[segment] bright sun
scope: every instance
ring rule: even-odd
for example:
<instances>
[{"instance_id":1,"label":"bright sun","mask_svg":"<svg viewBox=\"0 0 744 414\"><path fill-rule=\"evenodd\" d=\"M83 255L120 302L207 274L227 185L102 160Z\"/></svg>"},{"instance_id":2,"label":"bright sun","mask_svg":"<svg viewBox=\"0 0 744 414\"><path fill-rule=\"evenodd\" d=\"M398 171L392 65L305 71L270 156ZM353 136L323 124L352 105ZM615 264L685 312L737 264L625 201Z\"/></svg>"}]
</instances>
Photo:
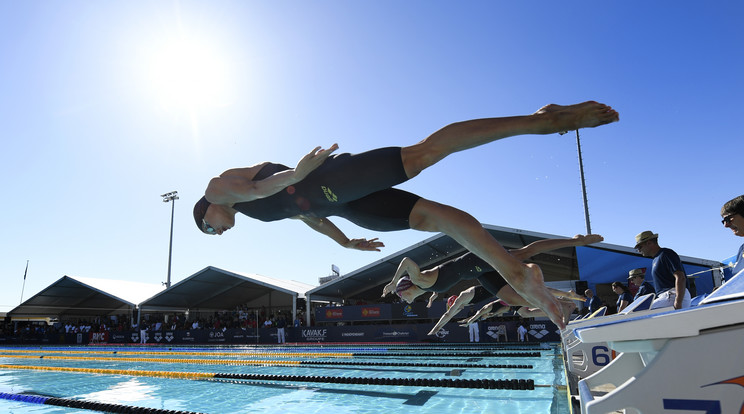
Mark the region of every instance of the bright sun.
<instances>
[{"instance_id":1,"label":"bright sun","mask_svg":"<svg viewBox=\"0 0 744 414\"><path fill-rule=\"evenodd\" d=\"M229 84L230 75L225 59L221 56L218 49L202 40L181 35L177 37L154 43L149 59L147 71L151 90L162 107L170 111L185 110L192 112L209 107L220 107L229 104L231 99Z\"/></svg>"}]
</instances>

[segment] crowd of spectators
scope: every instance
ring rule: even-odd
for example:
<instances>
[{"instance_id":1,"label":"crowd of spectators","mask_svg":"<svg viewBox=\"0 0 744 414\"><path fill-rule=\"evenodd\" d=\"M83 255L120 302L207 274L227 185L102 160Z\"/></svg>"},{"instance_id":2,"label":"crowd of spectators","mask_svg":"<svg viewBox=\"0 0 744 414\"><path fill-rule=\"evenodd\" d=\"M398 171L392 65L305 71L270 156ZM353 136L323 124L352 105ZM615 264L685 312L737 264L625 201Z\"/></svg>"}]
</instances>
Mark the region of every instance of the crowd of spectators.
<instances>
[{"instance_id":1,"label":"crowd of spectators","mask_svg":"<svg viewBox=\"0 0 744 414\"><path fill-rule=\"evenodd\" d=\"M100 316L92 319L82 318L58 321L54 320L20 321L12 322L6 319L2 325L2 336L41 336L49 334L67 334L139 330L143 328L150 331L179 330L195 330L199 329L218 330L238 329L249 330L264 328L275 327L279 319L283 319L283 324L288 327L298 327L304 325L304 311L298 310L297 317L293 319L291 315L291 309L271 309L271 312L264 307L256 309L250 309L244 306L240 306L230 311L219 311L208 314L200 313L189 317L182 313L150 313L142 315L139 323L128 315L122 315Z\"/></svg>"},{"instance_id":2,"label":"crowd of spectators","mask_svg":"<svg viewBox=\"0 0 744 414\"><path fill-rule=\"evenodd\" d=\"M139 323L128 315L99 316L91 319L85 318L59 320L10 321L9 317L3 321L0 333L4 336L19 336L23 337L42 336L50 334L69 334L139 330L143 328L150 331L179 330L212 329L223 330L233 329L254 330L258 328L264 328L275 327L280 318L283 325L289 327L299 327L305 325L305 316L303 310L298 310L296 318L292 318L291 309L274 309L268 310L264 307L257 309L250 309L244 306L239 306L231 311L220 311L207 314L186 315L182 313L151 313L143 314Z\"/></svg>"}]
</instances>

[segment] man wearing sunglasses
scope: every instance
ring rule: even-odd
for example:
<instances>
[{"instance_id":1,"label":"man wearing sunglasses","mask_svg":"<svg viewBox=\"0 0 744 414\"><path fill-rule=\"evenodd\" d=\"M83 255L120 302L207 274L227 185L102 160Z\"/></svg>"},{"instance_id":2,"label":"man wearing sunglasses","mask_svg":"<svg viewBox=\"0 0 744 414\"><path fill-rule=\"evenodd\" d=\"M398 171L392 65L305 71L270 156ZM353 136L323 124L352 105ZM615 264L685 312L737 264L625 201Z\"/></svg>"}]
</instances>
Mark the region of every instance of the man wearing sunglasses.
<instances>
[{"instance_id":1,"label":"man wearing sunglasses","mask_svg":"<svg viewBox=\"0 0 744 414\"><path fill-rule=\"evenodd\" d=\"M302 158L294 169L279 164L265 163L245 168L231 169L210 181L204 196L194 206L194 216L197 227L206 234L221 234L234 226L237 211L262 221L272 221L295 217L346 248L376 251L385 245L376 239L350 239L326 217L341 216L362 227L377 231L393 231L407 229L444 233L500 271L506 280L531 304L545 311L553 322L562 328L563 322L560 306L546 288L539 267L522 263L514 258L470 215L458 209L431 201L393 187L410 179L450 154L511 136L530 134L547 134L603 125L620 120L618 113L606 105L590 101L570 106L548 105L531 115L500 118L475 119L448 125L412 146L382 148L359 154L331 154L339 147L335 144L325 151L318 147Z\"/></svg>"},{"instance_id":2,"label":"man wearing sunglasses","mask_svg":"<svg viewBox=\"0 0 744 414\"><path fill-rule=\"evenodd\" d=\"M660 247L658 243L658 235L650 231L645 231L635 236L636 243L635 247L643 256L653 258L651 272L656 292L656 299L652 302L651 309L672 306L676 309L680 309L690 307L691 299L690 293L686 286L686 274L680 258L672 249Z\"/></svg>"},{"instance_id":3,"label":"man wearing sunglasses","mask_svg":"<svg viewBox=\"0 0 744 414\"><path fill-rule=\"evenodd\" d=\"M724 226L732 230L735 236L744 237L744 195L741 195L725 203L721 210L722 222ZM737 254L735 263L733 269L733 275L740 273L744 268L744 245L743 243Z\"/></svg>"}]
</instances>

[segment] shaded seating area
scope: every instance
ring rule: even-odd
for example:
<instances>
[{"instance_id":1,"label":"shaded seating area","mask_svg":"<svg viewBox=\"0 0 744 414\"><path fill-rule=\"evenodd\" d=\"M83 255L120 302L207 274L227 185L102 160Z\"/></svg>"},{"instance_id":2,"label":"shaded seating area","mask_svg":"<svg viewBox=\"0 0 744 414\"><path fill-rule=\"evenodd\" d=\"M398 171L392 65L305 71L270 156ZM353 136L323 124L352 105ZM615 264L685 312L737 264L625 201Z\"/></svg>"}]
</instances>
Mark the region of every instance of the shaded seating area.
<instances>
[{"instance_id":1,"label":"shaded seating area","mask_svg":"<svg viewBox=\"0 0 744 414\"><path fill-rule=\"evenodd\" d=\"M243 307L249 309L266 309L267 313L276 310L291 310L291 318L295 318L298 312L297 305L298 299L304 299L306 291L314 287L297 281L278 279L255 274L247 274L225 270L209 266L149 298L139 304L139 312L152 312L194 314L206 314Z\"/></svg>"},{"instance_id":2,"label":"shaded seating area","mask_svg":"<svg viewBox=\"0 0 744 414\"><path fill-rule=\"evenodd\" d=\"M40 342L45 343L82 343L115 341L120 342L141 342L141 329L145 328L146 343L180 336L172 332L166 335L165 330L212 329L216 326L206 326L205 321L217 320L214 315L221 314L220 322L237 318L239 308L241 317L251 311L250 315L255 321L259 312L270 315L274 312L286 312L287 324L291 324L293 316L297 314L297 303L312 286L297 282L227 271L210 266L166 289L161 285L106 279L95 279L64 276L8 312L6 319L15 324L26 324L25 329L15 329L13 334L3 336L1 342L12 343ZM245 340L246 334L240 331L240 339ZM31 324L38 325L33 329L28 329ZM183 337L195 337L187 333ZM224 331L227 324L220 326Z\"/></svg>"},{"instance_id":3,"label":"shaded seating area","mask_svg":"<svg viewBox=\"0 0 744 414\"><path fill-rule=\"evenodd\" d=\"M8 312L12 318L36 318L53 316L60 319L73 318L91 318L121 314L132 314L140 302L162 290L162 286L158 285L127 281L64 276Z\"/></svg>"}]
</instances>

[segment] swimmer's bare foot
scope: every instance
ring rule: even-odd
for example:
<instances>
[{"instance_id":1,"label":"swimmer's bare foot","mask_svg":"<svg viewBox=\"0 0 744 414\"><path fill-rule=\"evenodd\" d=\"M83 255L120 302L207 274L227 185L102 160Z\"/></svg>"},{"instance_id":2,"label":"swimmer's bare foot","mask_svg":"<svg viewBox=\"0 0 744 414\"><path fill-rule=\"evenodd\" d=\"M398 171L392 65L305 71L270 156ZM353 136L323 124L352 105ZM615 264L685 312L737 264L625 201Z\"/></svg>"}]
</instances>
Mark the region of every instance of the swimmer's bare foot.
<instances>
[{"instance_id":1,"label":"swimmer's bare foot","mask_svg":"<svg viewBox=\"0 0 744 414\"><path fill-rule=\"evenodd\" d=\"M509 281L514 290L532 305L540 309L546 313L547 317L561 329L565 329L565 325L561 307L555 298L545 285L541 269L535 264L525 264L524 273L524 277L519 280L511 280Z\"/></svg>"},{"instance_id":2,"label":"swimmer's bare foot","mask_svg":"<svg viewBox=\"0 0 744 414\"><path fill-rule=\"evenodd\" d=\"M574 239L581 243L581 245L588 245L601 242L604 241L604 237L598 234L589 234L587 235L576 235L572 238Z\"/></svg>"},{"instance_id":3,"label":"swimmer's bare foot","mask_svg":"<svg viewBox=\"0 0 744 414\"><path fill-rule=\"evenodd\" d=\"M549 129L546 133L556 132L563 133L570 130L576 130L580 128L584 128L595 127L619 121L619 114L609 106L593 101L588 101L578 104L565 106L553 104L546 105L538 110L535 114L542 114L550 116Z\"/></svg>"},{"instance_id":4,"label":"swimmer's bare foot","mask_svg":"<svg viewBox=\"0 0 744 414\"><path fill-rule=\"evenodd\" d=\"M577 305L572 301L564 301L562 300L558 302L561 304L564 317L564 323L568 324L570 320L570 316L574 311L577 307Z\"/></svg>"}]
</instances>

